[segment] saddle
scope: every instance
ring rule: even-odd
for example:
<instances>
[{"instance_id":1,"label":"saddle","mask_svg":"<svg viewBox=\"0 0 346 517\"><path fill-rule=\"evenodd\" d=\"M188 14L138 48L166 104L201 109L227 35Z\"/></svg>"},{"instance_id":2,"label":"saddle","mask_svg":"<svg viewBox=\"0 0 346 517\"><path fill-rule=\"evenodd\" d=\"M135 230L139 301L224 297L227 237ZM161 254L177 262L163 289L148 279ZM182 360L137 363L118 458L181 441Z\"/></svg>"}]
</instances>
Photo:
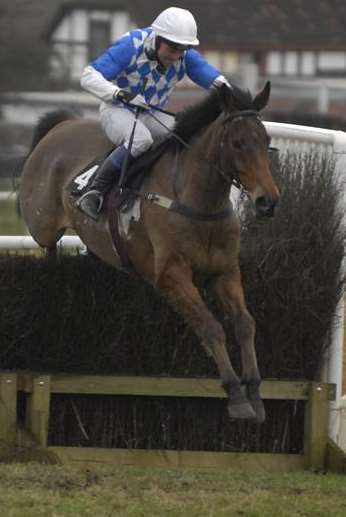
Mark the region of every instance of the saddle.
<instances>
[{"instance_id":1,"label":"saddle","mask_svg":"<svg viewBox=\"0 0 346 517\"><path fill-rule=\"evenodd\" d=\"M130 166L125 175L124 184L121 189L116 185L112 186L114 201L114 208L123 212L131 209L139 194L145 177L147 177L156 161L158 160L168 146L169 141L165 141L159 145L147 151L133 162ZM68 188L72 195L76 197L82 196L87 190L98 168L109 155L113 151L111 150L105 155L93 160L74 178Z\"/></svg>"},{"instance_id":2,"label":"saddle","mask_svg":"<svg viewBox=\"0 0 346 517\"><path fill-rule=\"evenodd\" d=\"M131 164L125 176L124 185L121 189L115 184L105 196L104 204L106 216L108 220L114 247L121 260L123 267L128 270L132 270L132 265L127 253L126 244L126 240L120 235L119 226L121 218L125 218L127 213L131 216L131 211L140 195L140 191L144 180L150 173L153 166L167 148L169 140L148 151L142 155ZM70 192L74 197L78 198L85 193L98 168L108 156L112 150L105 155L92 161L73 179L68 188Z\"/></svg>"}]
</instances>

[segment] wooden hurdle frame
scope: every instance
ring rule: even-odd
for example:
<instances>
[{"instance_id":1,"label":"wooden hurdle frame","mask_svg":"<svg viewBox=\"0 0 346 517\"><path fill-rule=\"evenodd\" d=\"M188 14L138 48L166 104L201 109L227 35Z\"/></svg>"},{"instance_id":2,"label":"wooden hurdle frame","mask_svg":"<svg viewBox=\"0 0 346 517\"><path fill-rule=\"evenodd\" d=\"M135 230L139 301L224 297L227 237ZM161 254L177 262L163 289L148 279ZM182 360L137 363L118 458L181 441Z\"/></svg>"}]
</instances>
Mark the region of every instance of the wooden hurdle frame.
<instances>
[{"instance_id":1,"label":"wooden hurdle frame","mask_svg":"<svg viewBox=\"0 0 346 517\"><path fill-rule=\"evenodd\" d=\"M335 399L335 385L331 384L299 381L265 380L261 386L261 395L264 399L289 400L306 400L304 435L304 454L211 452L199 451L124 449L77 447L53 447L48 445L48 435L51 394L127 395L177 397L196 397L221 398L225 397L218 380L205 378L138 377L120 376L96 376L65 374L42 375L33 373L0 371L0 442L11 448L25 448L25 440L18 424L17 413L17 404L18 392L25 392L28 398L25 419L25 432L34 439L31 446L54 457L59 463L70 463L86 467L96 463L107 463L123 465L174 467L200 467L233 468L243 471L263 470L273 472L277 471L282 472L295 471L309 468L318 471L324 470L326 466L328 443L328 422L329 402Z\"/></svg>"}]
</instances>

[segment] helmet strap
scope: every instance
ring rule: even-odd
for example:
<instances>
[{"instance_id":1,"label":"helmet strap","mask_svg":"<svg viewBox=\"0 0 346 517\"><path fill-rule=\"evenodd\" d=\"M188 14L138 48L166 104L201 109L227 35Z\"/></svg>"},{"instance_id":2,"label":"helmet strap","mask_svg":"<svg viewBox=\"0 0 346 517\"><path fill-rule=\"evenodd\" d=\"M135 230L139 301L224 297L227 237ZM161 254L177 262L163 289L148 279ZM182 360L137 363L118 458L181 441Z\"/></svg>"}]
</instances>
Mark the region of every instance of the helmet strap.
<instances>
[{"instance_id":1,"label":"helmet strap","mask_svg":"<svg viewBox=\"0 0 346 517\"><path fill-rule=\"evenodd\" d=\"M145 53L148 59L152 61L157 60L157 50L153 48L146 48L145 51Z\"/></svg>"},{"instance_id":2,"label":"helmet strap","mask_svg":"<svg viewBox=\"0 0 346 517\"><path fill-rule=\"evenodd\" d=\"M160 45L163 40L160 36L156 36L155 39L155 48L151 47L152 48L146 48L145 51L147 58L152 61L157 61L158 63L156 70L161 74L164 74L167 70L165 66L161 63L158 56L158 52Z\"/></svg>"}]
</instances>

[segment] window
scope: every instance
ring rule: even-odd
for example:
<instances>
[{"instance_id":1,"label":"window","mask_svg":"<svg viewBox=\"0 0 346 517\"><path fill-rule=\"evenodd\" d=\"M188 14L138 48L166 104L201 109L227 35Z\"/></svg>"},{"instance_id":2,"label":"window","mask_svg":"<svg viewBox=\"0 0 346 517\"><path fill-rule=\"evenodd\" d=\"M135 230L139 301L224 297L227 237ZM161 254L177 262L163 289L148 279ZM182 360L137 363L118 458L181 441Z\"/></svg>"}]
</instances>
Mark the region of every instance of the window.
<instances>
[{"instance_id":1,"label":"window","mask_svg":"<svg viewBox=\"0 0 346 517\"><path fill-rule=\"evenodd\" d=\"M281 75L282 71L282 54L279 52L274 51L268 53L266 59L266 72L270 75Z\"/></svg>"},{"instance_id":2,"label":"window","mask_svg":"<svg viewBox=\"0 0 346 517\"><path fill-rule=\"evenodd\" d=\"M297 52L286 52L284 56L285 56L284 63L284 70L283 68L284 75L298 75L298 56Z\"/></svg>"},{"instance_id":3,"label":"window","mask_svg":"<svg viewBox=\"0 0 346 517\"><path fill-rule=\"evenodd\" d=\"M301 74L304 76L314 76L316 72L316 57L314 53L312 52L302 52L301 57Z\"/></svg>"},{"instance_id":4,"label":"window","mask_svg":"<svg viewBox=\"0 0 346 517\"><path fill-rule=\"evenodd\" d=\"M327 52L319 52L317 56L317 69L318 75L346 75L346 52Z\"/></svg>"},{"instance_id":5,"label":"window","mask_svg":"<svg viewBox=\"0 0 346 517\"><path fill-rule=\"evenodd\" d=\"M315 53L310 51L306 52L290 51L282 52L274 51L268 53L266 57L266 73L270 75L277 76L311 76L315 75L316 69L316 57Z\"/></svg>"},{"instance_id":6,"label":"window","mask_svg":"<svg viewBox=\"0 0 346 517\"><path fill-rule=\"evenodd\" d=\"M110 43L111 29L110 25L110 21L106 20L98 19L90 19L90 27L89 50L89 59L90 61L95 59L101 55L105 49L109 47Z\"/></svg>"}]
</instances>

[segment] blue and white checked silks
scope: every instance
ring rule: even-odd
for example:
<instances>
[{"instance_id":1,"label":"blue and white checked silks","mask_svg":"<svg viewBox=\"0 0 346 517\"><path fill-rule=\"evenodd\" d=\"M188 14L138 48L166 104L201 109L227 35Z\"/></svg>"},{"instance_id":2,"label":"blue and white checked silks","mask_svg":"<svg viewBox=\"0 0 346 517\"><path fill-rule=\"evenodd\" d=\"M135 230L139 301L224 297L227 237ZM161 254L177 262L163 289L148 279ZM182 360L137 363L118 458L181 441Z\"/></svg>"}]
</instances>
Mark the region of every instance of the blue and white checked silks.
<instances>
[{"instance_id":1,"label":"blue and white checked silks","mask_svg":"<svg viewBox=\"0 0 346 517\"><path fill-rule=\"evenodd\" d=\"M208 89L216 78L220 76L220 72L211 65L194 49L188 49L180 59L172 65L162 74L157 70L157 61L148 59L147 52L153 49L155 37L151 27L143 29L136 29L125 34L97 59L91 63L92 67L102 74L105 78L124 90L133 94L142 93L146 101L154 106L163 108L168 102L169 97L177 82L181 80L186 75L195 83L203 88ZM146 84L144 92L142 90L144 84Z\"/></svg>"}]
</instances>

